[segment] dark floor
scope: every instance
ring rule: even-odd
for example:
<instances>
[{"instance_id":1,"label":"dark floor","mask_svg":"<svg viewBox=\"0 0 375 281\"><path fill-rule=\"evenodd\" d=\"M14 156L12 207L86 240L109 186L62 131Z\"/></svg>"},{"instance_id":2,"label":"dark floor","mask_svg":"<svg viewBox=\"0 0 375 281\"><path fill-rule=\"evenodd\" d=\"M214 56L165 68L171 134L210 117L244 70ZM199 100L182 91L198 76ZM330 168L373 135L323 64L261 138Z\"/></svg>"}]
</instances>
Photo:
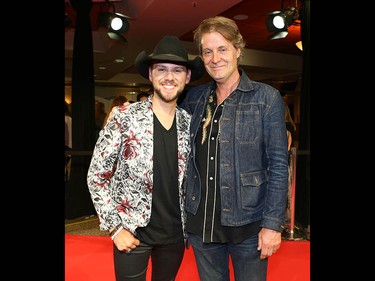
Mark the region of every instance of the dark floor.
<instances>
[{"instance_id":1,"label":"dark floor","mask_svg":"<svg viewBox=\"0 0 375 281\"><path fill-rule=\"evenodd\" d=\"M89 216L85 217L81 217L74 219L71 220L65 219L65 234L81 235L98 236L108 236L108 231L101 231L99 228L99 221L97 216Z\"/></svg>"}]
</instances>

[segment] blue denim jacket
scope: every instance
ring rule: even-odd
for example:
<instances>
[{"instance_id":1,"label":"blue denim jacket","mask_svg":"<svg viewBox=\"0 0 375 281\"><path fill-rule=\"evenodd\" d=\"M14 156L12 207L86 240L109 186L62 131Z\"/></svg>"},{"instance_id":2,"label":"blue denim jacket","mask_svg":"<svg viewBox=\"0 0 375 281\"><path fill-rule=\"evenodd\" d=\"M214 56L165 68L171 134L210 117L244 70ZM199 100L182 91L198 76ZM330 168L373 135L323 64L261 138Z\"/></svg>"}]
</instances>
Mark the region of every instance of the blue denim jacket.
<instances>
[{"instance_id":1,"label":"blue denim jacket","mask_svg":"<svg viewBox=\"0 0 375 281\"><path fill-rule=\"evenodd\" d=\"M288 187L288 160L287 137L285 122L285 105L278 90L266 84L253 81L239 68L241 76L239 85L224 102L219 132L220 160L221 224L227 226L239 226L261 220L261 226L282 232L285 221L285 216ZM186 211L196 214L200 200L201 190L201 181L195 161L195 140L204 112L209 94L215 90L216 84L212 82L192 88L187 94L181 106L187 110L192 116L190 132L192 148L188 161L186 183Z\"/></svg>"}]
</instances>

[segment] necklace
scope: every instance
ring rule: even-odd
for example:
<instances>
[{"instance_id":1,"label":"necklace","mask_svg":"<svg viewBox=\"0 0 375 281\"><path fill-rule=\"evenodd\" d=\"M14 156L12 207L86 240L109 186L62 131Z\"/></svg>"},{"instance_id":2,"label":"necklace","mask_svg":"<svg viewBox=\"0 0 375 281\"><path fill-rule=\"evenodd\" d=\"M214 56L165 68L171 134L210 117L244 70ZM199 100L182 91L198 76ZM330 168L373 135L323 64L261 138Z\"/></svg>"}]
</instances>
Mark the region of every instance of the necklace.
<instances>
[{"instance_id":1,"label":"necklace","mask_svg":"<svg viewBox=\"0 0 375 281\"><path fill-rule=\"evenodd\" d=\"M214 102L214 94L212 90L208 99L206 110L206 115L203 126L202 127L202 138L201 142L202 146L203 144L207 138L207 128L211 121L212 117L212 109L211 107L215 105Z\"/></svg>"}]
</instances>

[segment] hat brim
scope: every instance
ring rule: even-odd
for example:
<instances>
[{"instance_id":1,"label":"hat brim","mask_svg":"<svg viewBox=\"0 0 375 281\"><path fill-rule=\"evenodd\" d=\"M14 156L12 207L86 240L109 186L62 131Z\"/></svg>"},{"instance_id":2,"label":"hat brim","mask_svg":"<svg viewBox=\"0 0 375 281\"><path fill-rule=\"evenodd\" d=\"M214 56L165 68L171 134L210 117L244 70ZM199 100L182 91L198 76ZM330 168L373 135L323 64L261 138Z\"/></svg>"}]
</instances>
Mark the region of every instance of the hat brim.
<instances>
[{"instance_id":1,"label":"hat brim","mask_svg":"<svg viewBox=\"0 0 375 281\"><path fill-rule=\"evenodd\" d=\"M135 60L135 66L138 71L143 78L149 79L149 75L148 71L152 61L159 61L168 62L185 65L189 69L191 70L191 77L190 81L194 81L197 80L203 76L205 68L203 62L201 58L197 56L192 60L186 60L178 56L161 54L161 55L150 56L146 54L146 51L141 51L138 55Z\"/></svg>"}]
</instances>

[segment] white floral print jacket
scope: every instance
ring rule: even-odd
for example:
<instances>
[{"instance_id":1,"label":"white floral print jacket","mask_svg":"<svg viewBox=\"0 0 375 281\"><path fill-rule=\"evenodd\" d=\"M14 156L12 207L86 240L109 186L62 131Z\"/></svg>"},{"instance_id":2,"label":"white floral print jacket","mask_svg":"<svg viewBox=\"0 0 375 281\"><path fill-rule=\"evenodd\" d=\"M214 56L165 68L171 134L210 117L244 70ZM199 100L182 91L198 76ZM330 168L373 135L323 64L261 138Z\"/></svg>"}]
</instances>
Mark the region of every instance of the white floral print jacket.
<instances>
[{"instance_id":1,"label":"white floral print jacket","mask_svg":"<svg viewBox=\"0 0 375 281\"><path fill-rule=\"evenodd\" d=\"M107 125L101 130L94 149L87 176L87 182L90 195L99 218L101 230L107 230L121 223L123 227L135 234L138 227L143 227L147 225L151 216L151 210L153 182L153 114L151 96L149 99L126 106L120 106L113 109L113 113ZM190 151L189 129L190 123L190 114L177 106L176 113L178 144L179 190L181 215L184 237L186 238L185 226L186 222L186 217L184 209L185 195L183 187L183 181L185 176L187 159Z\"/></svg>"}]
</instances>

